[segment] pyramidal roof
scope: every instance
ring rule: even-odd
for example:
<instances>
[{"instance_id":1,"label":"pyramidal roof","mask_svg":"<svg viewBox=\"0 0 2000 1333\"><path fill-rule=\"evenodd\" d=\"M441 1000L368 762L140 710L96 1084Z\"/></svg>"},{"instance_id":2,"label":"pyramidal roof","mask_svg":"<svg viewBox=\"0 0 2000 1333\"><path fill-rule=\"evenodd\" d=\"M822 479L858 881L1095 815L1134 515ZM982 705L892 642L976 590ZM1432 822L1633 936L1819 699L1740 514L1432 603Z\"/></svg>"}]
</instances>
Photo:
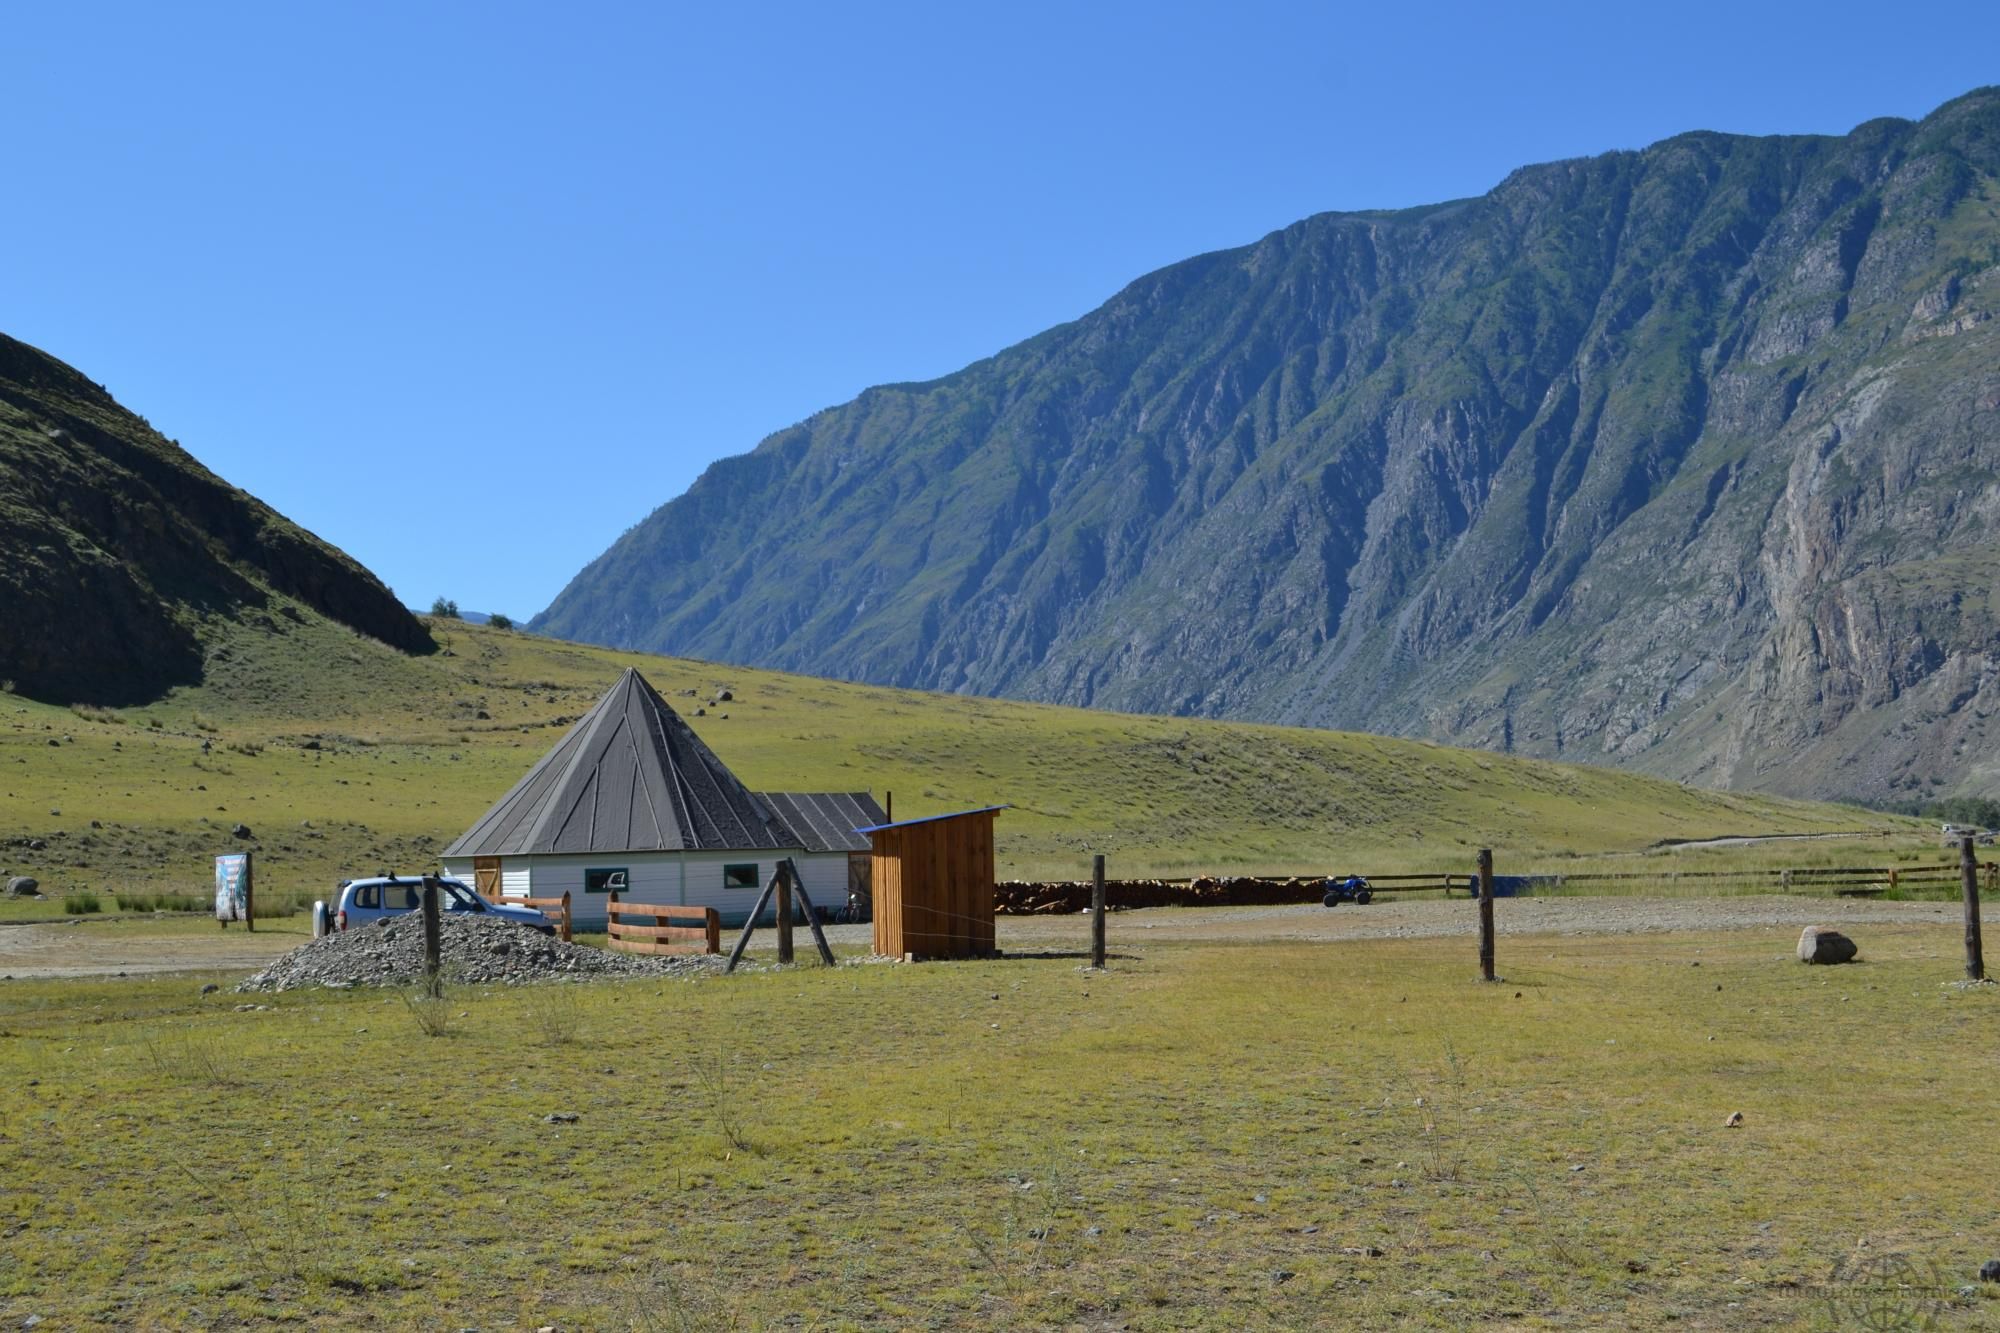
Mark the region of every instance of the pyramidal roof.
<instances>
[{"instance_id":1,"label":"pyramidal roof","mask_svg":"<svg viewBox=\"0 0 2000 1333\"><path fill-rule=\"evenodd\" d=\"M606 853L649 850L718 850L790 848L798 845L772 811L722 764L637 670L627 668L618 681L522 779L467 832L444 850L445 857L556 853Z\"/></svg>"}]
</instances>

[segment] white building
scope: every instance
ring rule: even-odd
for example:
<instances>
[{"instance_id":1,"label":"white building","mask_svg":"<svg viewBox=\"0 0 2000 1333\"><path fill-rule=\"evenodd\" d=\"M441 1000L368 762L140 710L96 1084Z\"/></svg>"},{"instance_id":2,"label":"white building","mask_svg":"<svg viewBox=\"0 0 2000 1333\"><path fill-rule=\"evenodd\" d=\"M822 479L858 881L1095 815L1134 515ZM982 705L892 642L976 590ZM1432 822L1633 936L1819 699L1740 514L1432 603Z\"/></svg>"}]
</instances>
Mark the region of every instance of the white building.
<instances>
[{"instance_id":1,"label":"white building","mask_svg":"<svg viewBox=\"0 0 2000 1333\"><path fill-rule=\"evenodd\" d=\"M604 930L608 902L715 906L725 926L741 926L782 859L792 858L814 906L829 914L847 903L854 856L865 865L870 842L852 830L887 821L869 793L750 793L636 670L627 669L611 689L518 784L442 854L444 869L493 898L556 898L568 891L577 930Z\"/></svg>"}]
</instances>

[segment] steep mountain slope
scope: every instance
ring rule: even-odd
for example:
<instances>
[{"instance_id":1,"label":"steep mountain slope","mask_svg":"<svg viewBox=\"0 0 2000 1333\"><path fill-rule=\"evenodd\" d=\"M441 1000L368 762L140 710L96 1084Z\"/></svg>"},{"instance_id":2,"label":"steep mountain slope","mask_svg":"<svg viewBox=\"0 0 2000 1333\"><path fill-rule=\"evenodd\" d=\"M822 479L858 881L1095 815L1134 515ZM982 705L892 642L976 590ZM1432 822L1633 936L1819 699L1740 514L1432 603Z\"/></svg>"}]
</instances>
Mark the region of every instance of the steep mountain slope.
<instances>
[{"instance_id":1,"label":"steep mountain slope","mask_svg":"<svg viewBox=\"0 0 2000 1333\"><path fill-rule=\"evenodd\" d=\"M429 633L366 569L241 491L230 487L72 368L26 345L0 335L0 625L0 677L23 695L60 702L132 703L201 679L208 631L218 622L248 620L272 629L318 614L410 653L434 649Z\"/></svg>"},{"instance_id":2,"label":"steep mountain slope","mask_svg":"<svg viewBox=\"0 0 2000 1333\"><path fill-rule=\"evenodd\" d=\"M1094 313L934 383L875 388L714 467L577 576L534 627L601 642L883 682L1075 703L1392 731L1544 755L1623 762L1675 777L1801 793L1879 797L2000 784L1977 758L2000 696L2000 552L1987 535L2000 501L2000 90L1981 90L1913 123L1874 121L1843 137L1680 136L1641 151L1523 169L1482 198L1405 212L1316 216L1243 249L1204 256L1141 279Z\"/></svg>"}]
</instances>

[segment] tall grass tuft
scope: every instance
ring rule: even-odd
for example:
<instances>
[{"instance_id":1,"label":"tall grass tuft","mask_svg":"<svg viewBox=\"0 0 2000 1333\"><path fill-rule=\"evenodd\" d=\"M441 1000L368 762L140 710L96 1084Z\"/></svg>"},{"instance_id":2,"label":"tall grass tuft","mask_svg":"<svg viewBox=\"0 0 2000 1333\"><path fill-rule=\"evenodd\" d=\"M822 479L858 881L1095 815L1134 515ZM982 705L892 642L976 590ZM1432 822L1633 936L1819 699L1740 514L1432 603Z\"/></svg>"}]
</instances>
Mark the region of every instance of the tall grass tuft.
<instances>
[{"instance_id":1,"label":"tall grass tuft","mask_svg":"<svg viewBox=\"0 0 2000 1333\"><path fill-rule=\"evenodd\" d=\"M721 1052L706 1056L699 1056L691 1063L695 1080L708 1105L714 1127L736 1151L755 1152L757 1148L743 1114L742 1098Z\"/></svg>"},{"instance_id":2,"label":"tall grass tuft","mask_svg":"<svg viewBox=\"0 0 2000 1333\"><path fill-rule=\"evenodd\" d=\"M529 1023L542 1043L551 1046L571 1044L578 1040L582 1031L584 1018L582 1006L573 987L555 983L526 988L525 1002Z\"/></svg>"},{"instance_id":3,"label":"tall grass tuft","mask_svg":"<svg viewBox=\"0 0 2000 1333\"><path fill-rule=\"evenodd\" d=\"M86 890L70 892L64 899L64 912L75 915L98 913L103 910L102 902L94 892Z\"/></svg>"},{"instance_id":4,"label":"tall grass tuft","mask_svg":"<svg viewBox=\"0 0 2000 1333\"><path fill-rule=\"evenodd\" d=\"M143 1044L149 1061L156 1073L168 1081L217 1087L229 1086L235 1082L233 1072L234 1064L220 1035L211 1029L190 1027L183 1031L168 1035L148 1037Z\"/></svg>"},{"instance_id":5,"label":"tall grass tuft","mask_svg":"<svg viewBox=\"0 0 2000 1333\"><path fill-rule=\"evenodd\" d=\"M438 1038L452 1035L457 1020L451 1009L446 987L446 977L441 974L433 981L421 981L400 991L401 997L421 1033L427 1037Z\"/></svg>"}]
</instances>

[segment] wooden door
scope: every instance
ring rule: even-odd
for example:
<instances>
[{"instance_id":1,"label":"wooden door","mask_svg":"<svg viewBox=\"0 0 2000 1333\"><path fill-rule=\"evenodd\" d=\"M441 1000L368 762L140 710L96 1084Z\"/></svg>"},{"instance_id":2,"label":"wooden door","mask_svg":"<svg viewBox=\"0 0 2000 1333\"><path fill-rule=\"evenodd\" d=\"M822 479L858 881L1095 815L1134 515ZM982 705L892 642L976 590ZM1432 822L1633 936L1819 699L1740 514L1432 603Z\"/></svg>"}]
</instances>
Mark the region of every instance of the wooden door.
<instances>
[{"instance_id":1,"label":"wooden door","mask_svg":"<svg viewBox=\"0 0 2000 1333\"><path fill-rule=\"evenodd\" d=\"M475 890L483 897L491 901L498 901L502 895L501 857L474 857Z\"/></svg>"}]
</instances>

